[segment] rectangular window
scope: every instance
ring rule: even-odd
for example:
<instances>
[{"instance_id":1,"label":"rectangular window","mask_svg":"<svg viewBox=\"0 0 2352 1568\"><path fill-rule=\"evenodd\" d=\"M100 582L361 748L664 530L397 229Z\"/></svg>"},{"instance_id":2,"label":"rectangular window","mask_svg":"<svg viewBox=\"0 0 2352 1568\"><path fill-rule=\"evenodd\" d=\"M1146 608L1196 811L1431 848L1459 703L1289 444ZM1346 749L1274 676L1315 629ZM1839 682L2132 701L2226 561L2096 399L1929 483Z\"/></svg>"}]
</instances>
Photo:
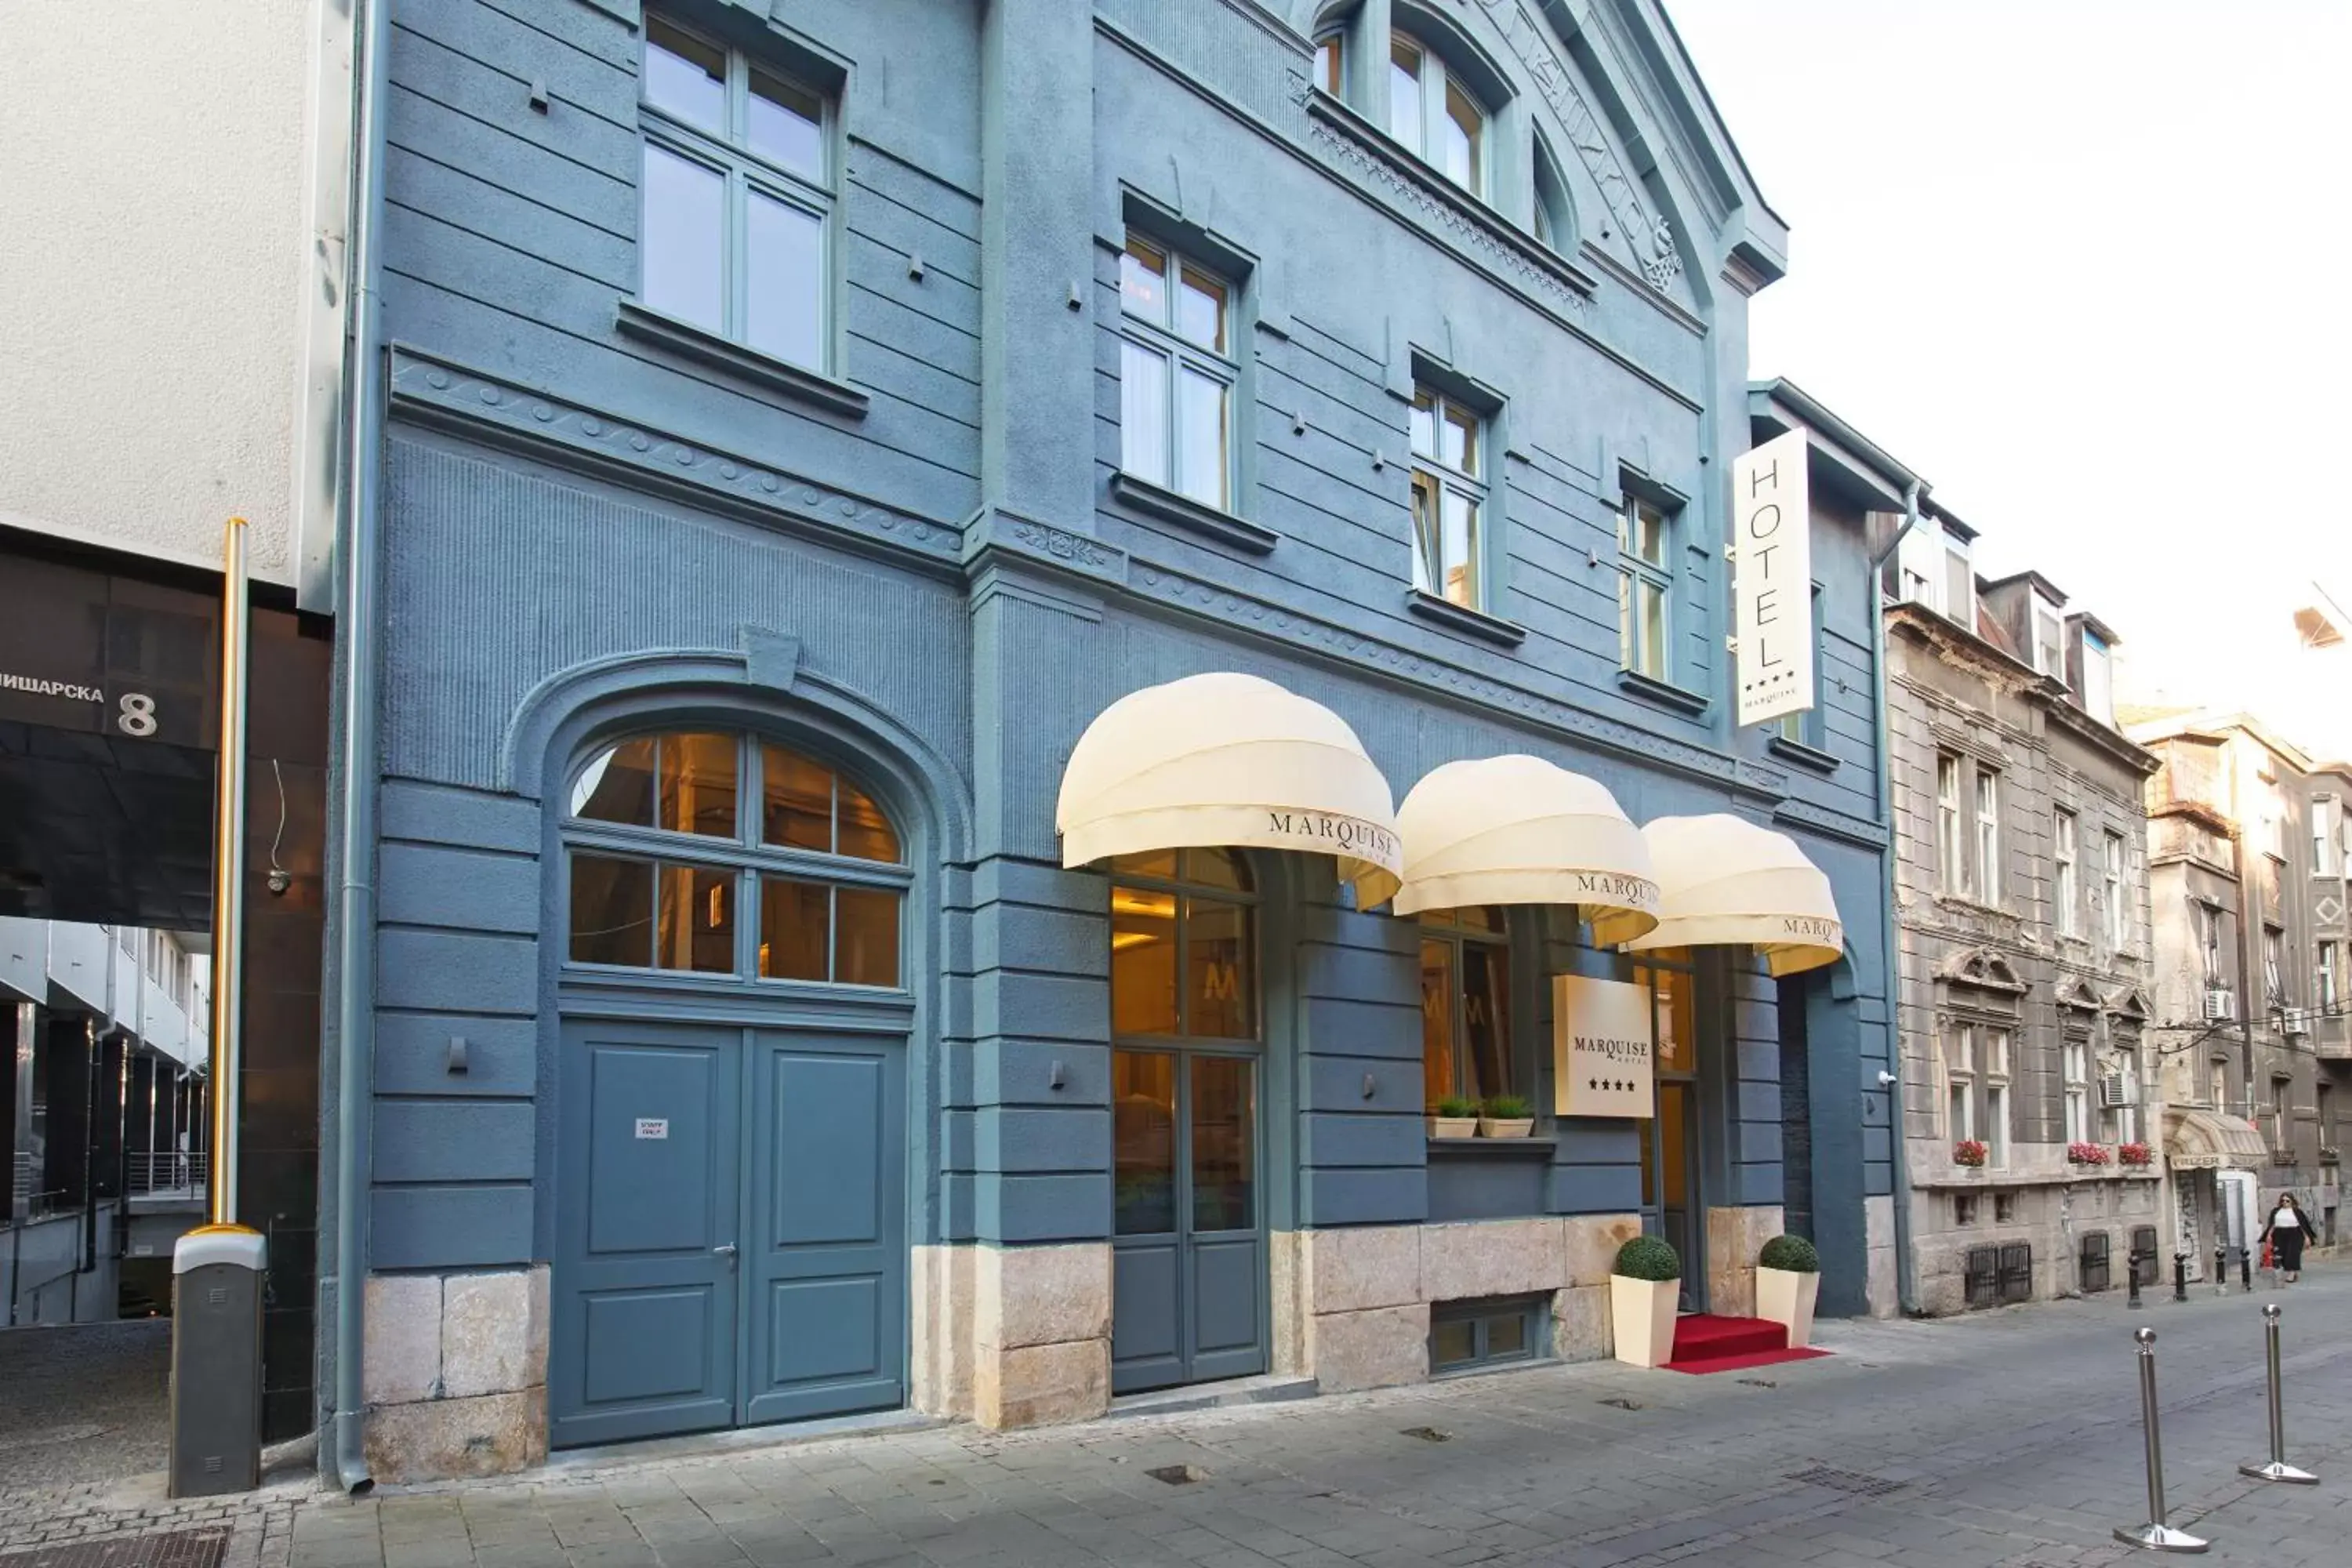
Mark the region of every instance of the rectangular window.
<instances>
[{"instance_id":1,"label":"rectangular window","mask_svg":"<svg viewBox=\"0 0 2352 1568\"><path fill-rule=\"evenodd\" d=\"M1530 1359L1537 1353L1541 1302L1523 1300L1440 1302L1431 1309L1430 1363L1433 1372L1442 1373Z\"/></svg>"},{"instance_id":2,"label":"rectangular window","mask_svg":"<svg viewBox=\"0 0 2352 1568\"><path fill-rule=\"evenodd\" d=\"M1233 395L1238 374L1232 345L1232 288L1220 277L1154 242L1130 235L1120 260L1123 340L1121 343L1121 467L1126 472L1223 511L1232 510Z\"/></svg>"},{"instance_id":3,"label":"rectangular window","mask_svg":"<svg viewBox=\"0 0 2352 1568\"><path fill-rule=\"evenodd\" d=\"M2317 1003L2324 1016L2334 1016L2338 1013L2340 1005L2340 967L2343 943L2326 939L2318 942L2315 957L2315 976L2318 993Z\"/></svg>"},{"instance_id":4,"label":"rectangular window","mask_svg":"<svg viewBox=\"0 0 2352 1568\"><path fill-rule=\"evenodd\" d=\"M2210 990L2223 988L2227 984L2223 962L2221 913L2218 907L2200 901L2192 905L2197 925L2205 985Z\"/></svg>"},{"instance_id":5,"label":"rectangular window","mask_svg":"<svg viewBox=\"0 0 2352 1568\"><path fill-rule=\"evenodd\" d=\"M1511 1055L1509 955L1501 910L1482 908L1431 916L1424 921L1422 945L1422 1005L1423 1016L1425 1104L1433 1111L1441 1100L1458 1098L1476 1102L1514 1092Z\"/></svg>"},{"instance_id":6,"label":"rectangular window","mask_svg":"<svg viewBox=\"0 0 2352 1568\"><path fill-rule=\"evenodd\" d=\"M2032 632L2032 663L2038 672L2065 684L2063 641L2063 625L2057 606L2038 594L2032 595L2031 611Z\"/></svg>"},{"instance_id":7,"label":"rectangular window","mask_svg":"<svg viewBox=\"0 0 2352 1568\"><path fill-rule=\"evenodd\" d=\"M1628 496L1619 514L1621 658L1622 668L1659 681L1671 682L1672 521L1664 510L1648 501Z\"/></svg>"},{"instance_id":8,"label":"rectangular window","mask_svg":"<svg viewBox=\"0 0 2352 1568\"><path fill-rule=\"evenodd\" d=\"M2216 1062L2210 1066L2208 1083L2209 1101L2213 1110L2226 1110L2228 1103L2227 1082L2227 1068L2225 1063Z\"/></svg>"},{"instance_id":9,"label":"rectangular window","mask_svg":"<svg viewBox=\"0 0 2352 1568\"><path fill-rule=\"evenodd\" d=\"M1946 752L1937 757L1937 833L1940 886L1944 893L1956 895L1967 892L1971 886L1967 868L1961 793L1962 764L1958 757Z\"/></svg>"},{"instance_id":10,"label":"rectangular window","mask_svg":"<svg viewBox=\"0 0 2352 1568\"><path fill-rule=\"evenodd\" d=\"M1414 551L1413 588L1470 608L1487 608L1482 559L1481 516L1487 494L1484 447L1484 420L1475 412L1427 386L1417 387L1410 416L1410 443L1413 459L1411 486Z\"/></svg>"},{"instance_id":11,"label":"rectangular window","mask_svg":"<svg viewBox=\"0 0 2352 1568\"><path fill-rule=\"evenodd\" d=\"M2288 1001L2284 972L2284 932L2278 928L2265 926L2263 939L2263 960L2266 1002L2269 1006L2284 1006Z\"/></svg>"},{"instance_id":12,"label":"rectangular window","mask_svg":"<svg viewBox=\"0 0 2352 1568\"><path fill-rule=\"evenodd\" d=\"M1950 1034L1946 1064L1946 1092L1948 1137L1955 1143L1977 1137L1974 1090L1975 1027L1970 1024L1955 1025Z\"/></svg>"},{"instance_id":13,"label":"rectangular window","mask_svg":"<svg viewBox=\"0 0 2352 1568\"><path fill-rule=\"evenodd\" d=\"M2065 1134L2068 1142L2089 1142L2092 1136L2089 1110L2089 1046L2085 1039L2067 1039L2063 1046Z\"/></svg>"},{"instance_id":14,"label":"rectangular window","mask_svg":"<svg viewBox=\"0 0 2352 1568\"><path fill-rule=\"evenodd\" d=\"M2077 821L2074 813L2060 808L2053 812L2053 882L2054 924L2062 936L2080 936L2079 902L2079 881L2077 859Z\"/></svg>"},{"instance_id":15,"label":"rectangular window","mask_svg":"<svg viewBox=\"0 0 2352 1568\"><path fill-rule=\"evenodd\" d=\"M2107 643L2095 633L2085 627L2082 635L2082 705L2087 712L2104 723L2114 724L2112 657Z\"/></svg>"},{"instance_id":16,"label":"rectangular window","mask_svg":"<svg viewBox=\"0 0 2352 1568\"><path fill-rule=\"evenodd\" d=\"M1998 811L1998 773L1979 766L1975 777L1975 894L1986 904L1998 904L2001 896L2000 824Z\"/></svg>"},{"instance_id":17,"label":"rectangular window","mask_svg":"<svg viewBox=\"0 0 2352 1568\"><path fill-rule=\"evenodd\" d=\"M2314 799L2311 816L2314 875L2335 878L2340 871L2339 850L2341 805L2335 796L2320 796Z\"/></svg>"},{"instance_id":18,"label":"rectangular window","mask_svg":"<svg viewBox=\"0 0 2352 1568\"><path fill-rule=\"evenodd\" d=\"M2273 1147L2284 1150L2291 1146L2290 1126L2291 1115L2291 1079L2273 1079L2271 1085L2271 1116L2273 1131Z\"/></svg>"},{"instance_id":19,"label":"rectangular window","mask_svg":"<svg viewBox=\"0 0 2352 1568\"><path fill-rule=\"evenodd\" d=\"M2106 942L2110 950L2119 952L2128 944L2130 934L2129 909L2126 899L2126 858L2128 847L2125 837L2108 830L2103 837L2102 880L2103 915Z\"/></svg>"},{"instance_id":20,"label":"rectangular window","mask_svg":"<svg viewBox=\"0 0 2352 1568\"><path fill-rule=\"evenodd\" d=\"M778 359L823 370L829 336L829 232L833 205L825 98L730 49L649 14L645 22L641 86L640 300L655 310Z\"/></svg>"},{"instance_id":21,"label":"rectangular window","mask_svg":"<svg viewBox=\"0 0 2352 1568\"><path fill-rule=\"evenodd\" d=\"M1990 1030L1987 1036L1985 1105L1985 1137L1989 1149L1989 1165L2006 1165L2009 1148L2010 1034L2004 1030Z\"/></svg>"},{"instance_id":22,"label":"rectangular window","mask_svg":"<svg viewBox=\"0 0 2352 1568\"><path fill-rule=\"evenodd\" d=\"M1948 616L1970 630L1975 630L1974 579L1969 557L1966 552L1948 546L1945 554L1945 605Z\"/></svg>"}]
</instances>

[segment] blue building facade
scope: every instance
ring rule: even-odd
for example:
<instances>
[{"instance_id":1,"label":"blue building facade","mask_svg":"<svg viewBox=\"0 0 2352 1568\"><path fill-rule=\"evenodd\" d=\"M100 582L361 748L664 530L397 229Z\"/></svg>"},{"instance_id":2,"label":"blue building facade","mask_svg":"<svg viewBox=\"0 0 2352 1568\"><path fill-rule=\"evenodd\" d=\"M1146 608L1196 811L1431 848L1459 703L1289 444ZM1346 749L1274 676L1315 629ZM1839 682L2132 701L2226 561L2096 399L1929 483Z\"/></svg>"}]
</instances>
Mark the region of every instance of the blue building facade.
<instances>
[{"instance_id":1,"label":"blue building facade","mask_svg":"<svg viewBox=\"0 0 2352 1568\"><path fill-rule=\"evenodd\" d=\"M1118 1394L1256 1375L1361 1387L1519 1355L1604 1353L1608 1259L1625 1235L1663 1228L1685 1253L1690 1305L1746 1310L1759 1243L1793 1222L1822 1247L1824 1310L1860 1311L1890 1178L1874 613L1864 516L1817 507L1813 547L1821 707L1771 734L1732 722L1726 473L1751 440L1745 301L1780 273L1784 242L1663 15L1650 1L847 0L397 0L386 168L382 811L366 1352L371 1459L386 1477L524 1465L553 1446L901 1408L1009 1426L1099 1414ZM1574 909L1486 910L1433 924L1357 909L1327 856L1204 850L1066 868L1054 816L1064 766L1090 720L1129 691L1211 670L1258 676L1339 714L1399 795L1444 762L1529 752L1604 783L1633 819L1729 811L1793 836L1832 882L1848 936L1844 963L1777 983L1740 949L1632 960L1585 942ZM1572 972L1654 986L1665 1118L1538 1121L1534 1137L1442 1145L1426 1119L1441 1093L1550 1095L1549 975Z\"/></svg>"}]
</instances>

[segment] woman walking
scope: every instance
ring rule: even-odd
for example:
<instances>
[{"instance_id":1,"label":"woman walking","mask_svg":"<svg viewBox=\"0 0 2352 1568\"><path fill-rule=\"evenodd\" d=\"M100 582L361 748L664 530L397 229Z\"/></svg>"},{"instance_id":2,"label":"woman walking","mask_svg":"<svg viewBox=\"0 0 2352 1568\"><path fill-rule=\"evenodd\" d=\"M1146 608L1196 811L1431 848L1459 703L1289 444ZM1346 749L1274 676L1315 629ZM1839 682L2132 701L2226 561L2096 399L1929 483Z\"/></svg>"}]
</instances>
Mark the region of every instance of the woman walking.
<instances>
[{"instance_id":1,"label":"woman walking","mask_svg":"<svg viewBox=\"0 0 2352 1568\"><path fill-rule=\"evenodd\" d=\"M2271 1244L2285 1283L2297 1282L2303 1250L2309 1237L2308 1219L2292 1193L2283 1193L2259 1239Z\"/></svg>"}]
</instances>

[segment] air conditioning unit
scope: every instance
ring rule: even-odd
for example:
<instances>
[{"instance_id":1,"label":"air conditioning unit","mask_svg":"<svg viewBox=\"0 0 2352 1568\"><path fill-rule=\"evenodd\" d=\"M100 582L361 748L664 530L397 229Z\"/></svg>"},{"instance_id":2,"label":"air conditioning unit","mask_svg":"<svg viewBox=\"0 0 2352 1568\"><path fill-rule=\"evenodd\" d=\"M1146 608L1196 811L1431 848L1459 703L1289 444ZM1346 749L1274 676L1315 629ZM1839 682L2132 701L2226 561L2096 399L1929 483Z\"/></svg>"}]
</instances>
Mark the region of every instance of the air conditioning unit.
<instances>
[{"instance_id":1,"label":"air conditioning unit","mask_svg":"<svg viewBox=\"0 0 2352 1568\"><path fill-rule=\"evenodd\" d=\"M2209 1021L2229 1019L2235 1017L2234 999L2231 989L2218 988L2207 988L2204 994L2204 1017Z\"/></svg>"},{"instance_id":2,"label":"air conditioning unit","mask_svg":"<svg viewBox=\"0 0 2352 1568\"><path fill-rule=\"evenodd\" d=\"M2104 1075L2099 1081L2099 1102L2102 1109L2114 1109L2138 1104L2138 1085L2136 1076L2127 1072L2114 1072Z\"/></svg>"}]
</instances>

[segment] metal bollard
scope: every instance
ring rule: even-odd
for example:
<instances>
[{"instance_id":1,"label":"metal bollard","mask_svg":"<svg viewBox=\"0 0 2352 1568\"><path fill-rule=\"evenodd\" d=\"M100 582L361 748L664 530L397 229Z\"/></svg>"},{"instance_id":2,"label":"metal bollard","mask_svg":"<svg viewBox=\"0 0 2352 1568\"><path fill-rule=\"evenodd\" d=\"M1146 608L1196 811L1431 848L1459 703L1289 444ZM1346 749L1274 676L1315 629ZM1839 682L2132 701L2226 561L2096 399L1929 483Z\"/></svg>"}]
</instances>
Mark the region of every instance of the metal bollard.
<instances>
[{"instance_id":1,"label":"metal bollard","mask_svg":"<svg viewBox=\"0 0 2352 1568\"><path fill-rule=\"evenodd\" d=\"M2238 1249L2241 1268L2242 1287L2244 1291L2252 1293L2252 1247L2250 1244L2242 1246Z\"/></svg>"},{"instance_id":2,"label":"metal bollard","mask_svg":"<svg viewBox=\"0 0 2352 1568\"><path fill-rule=\"evenodd\" d=\"M2226 1293L2227 1279L2227 1248L2225 1244L2217 1241L2214 1250L2214 1293L2219 1296Z\"/></svg>"},{"instance_id":3,"label":"metal bollard","mask_svg":"<svg viewBox=\"0 0 2352 1568\"><path fill-rule=\"evenodd\" d=\"M2172 1300L2176 1303L2188 1301L2186 1266L2189 1255L2183 1250L2175 1252L2174 1289Z\"/></svg>"},{"instance_id":4,"label":"metal bollard","mask_svg":"<svg viewBox=\"0 0 2352 1568\"><path fill-rule=\"evenodd\" d=\"M2317 1485L2318 1477L2286 1463L2284 1431L2280 1337L2281 1309L2275 1304L2266 1304L2262 1310L2265 1322L2266 1356L2268 1375L2270 1462L2265 1465L2242 1465L2241 1474L2262 1480L2297 1485Z\"/></svg>"},{"instance_id":5,"label":"metal bollard","mask_svg":"<svg viewBox=\"0 0 2352 1568\"><path fill-rule=\"evenodd\" d=\"M2140 1310L2145 1306L2142 1298L2141 1268L2143 1254L2136 1249L2127 1253L2128 1306L2131 1310Z\"/></svg>"},{"instance_id":6,"label":"metal bollard","mask_svg":"<svg viewBox=\"0 0 2352 1568\"><path fill-rule=\"evenodd\" d=\"M2156 1331L2144 1328L2135 1331L2138 1357L2146 1454L2149 1521L2137 1529L2116 1528L2113 1533L2118 1542L2148 1550L2183 1553L2202 1553L2210 1550L2207 1541L2168 1527L2164 1496L2154 1349Z\"/></svg>"}]
</instances>

